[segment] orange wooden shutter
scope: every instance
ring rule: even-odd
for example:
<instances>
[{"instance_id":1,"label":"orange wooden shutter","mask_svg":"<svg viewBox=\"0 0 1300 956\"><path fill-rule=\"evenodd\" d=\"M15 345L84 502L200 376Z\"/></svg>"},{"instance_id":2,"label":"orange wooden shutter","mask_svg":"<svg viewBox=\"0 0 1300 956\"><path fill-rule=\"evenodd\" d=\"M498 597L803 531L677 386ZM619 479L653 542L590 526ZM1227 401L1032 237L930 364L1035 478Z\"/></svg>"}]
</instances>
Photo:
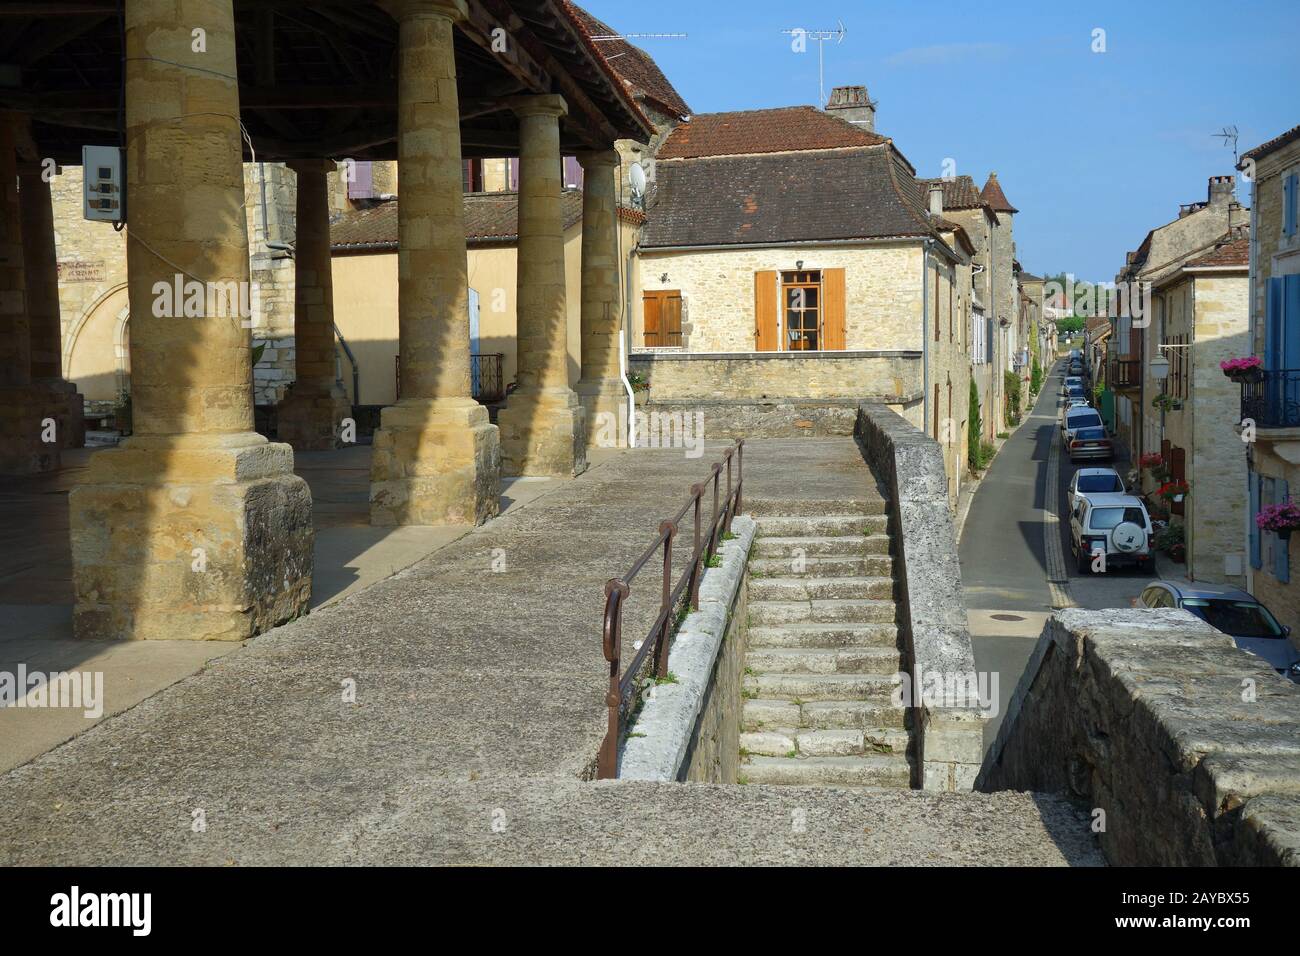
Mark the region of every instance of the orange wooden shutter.
<instances>
[{"instance_id":1,"label":"orange wooden shutter","mask_svg":"<svg viewBox=\"0 0 1300 956\"><path fill-rule=\"evenodd\" d=\"M778 347L777 324L777 273L773 271L760 271L755 273L755 349L759 351L776 351Z\"/></svg>"},{"instance_id":2,"label":"orange wooden shutter","mask_svg":"<svg viewBox=\"0 0 1300 956\"><path fill-rule=\"evenodd\" d=\"M822 350L846 350L846 299L845 270L841 268L823 270L822 278L823 314Z\"/></svg>"},{"instance_id":3,"label":"orange wooden shutter","mask_svg":"<svg viewBox=\"0 0 1300 956\"><path fill-rule=\"evenodd\" d=\"M654 292L647 292L643 294L644 316L644 338L646 347L656 347L663 344L660 339L661 323L661 296Z\"/></svg>"},{"instance_id":4,"label":"orange wooden shutter","mask_svg":"<svg viewBox=\"0 0 1300 956\"><path fill-rule=\"evenodd\" d=\"M661 323L662 345L681 347L681 319L682 301L679 292L674 291L664 294L662 301Z\"/></svg>"}]
</instances>

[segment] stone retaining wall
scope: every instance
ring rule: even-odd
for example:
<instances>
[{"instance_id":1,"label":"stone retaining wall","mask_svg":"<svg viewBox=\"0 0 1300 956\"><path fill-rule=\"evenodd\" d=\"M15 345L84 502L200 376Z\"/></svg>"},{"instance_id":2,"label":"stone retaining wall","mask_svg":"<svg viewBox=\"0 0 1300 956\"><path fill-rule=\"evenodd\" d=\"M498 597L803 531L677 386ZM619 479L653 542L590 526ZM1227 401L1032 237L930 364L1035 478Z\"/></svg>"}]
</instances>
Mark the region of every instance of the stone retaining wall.
<instances>
[{"instance_id":1,"label":"stone retaining wall","mask_svg":"<svg viewBox=\"0 0 1300 956\"><path fill-rule=\"evenodd\" d=\"M699 610L685 616L669 654L668 670L676 682L660 684L649 693L621 748L618 779L703 782L736 784L738 776L741 691L747 632L746 597L748 555L757 529L753 519L741 514L732 521L734 539L721 543L721 566L707 569L700 584Z\"/></svg>"},{"instance_id":2,"label":"stone retaining wall","mask_svg":"<svg viewBox=\"0 0 1300 956\"><path fill-rule=\"evenodd\" d=\"M1243 865L1300 865L1300 688L1273 672L1264 662L1236 648L1231 639L1180 609L1071 609L1060 612L1046 625L979 776L980 790L1032 790L1067 794L1091 810L1103 851L1112 864L1150 866Z\"/></svg>"},{"instance_id":3,"label":"stone retaining wall","mask_svg":"<svg viewBox=\"0 0 1300 956\"><path fill-rule=\"evenodd\" d=\"M673 352L669 351L633 353L629 356L629 371L644 375L651 384L650 400L783 399L847 399L856 402L867 396L898 405L919 396L921 388L921 352L902 350L832 352L748 352L726 353Z\"/></svg>"},{"instance_id":4,"label":"stone retaining wall","mask_svg":"<svg viewBox=\"0 0 1300 956\"><path fill-rule=\"evenodd\" d=\"M923 698L915 694L911 703L912 730L921 787L927 790L972 790L982 757L984 715L971 683L977 677L962 588L956 537L941 446L883 404L863 402L858 409L856 435L877 477L884 482L889 501L894 553L898 624L904 643L904 667L916 686L924 689L930 681L940 680L954 692Z\"/></svg>"}]
</instances>

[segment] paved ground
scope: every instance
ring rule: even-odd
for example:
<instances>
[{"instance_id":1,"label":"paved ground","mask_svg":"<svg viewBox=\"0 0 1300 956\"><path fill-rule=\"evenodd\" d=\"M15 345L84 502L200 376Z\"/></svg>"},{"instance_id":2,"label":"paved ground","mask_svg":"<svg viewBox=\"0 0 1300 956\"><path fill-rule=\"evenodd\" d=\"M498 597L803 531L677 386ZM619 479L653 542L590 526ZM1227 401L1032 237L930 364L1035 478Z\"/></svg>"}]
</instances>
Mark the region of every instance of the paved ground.
<instances>
[{"instance_id":1,"label":"paved ground","mask_svg":"<svg viewBox=\"0 0 1300 956\"><path fill-rule=\"evenodd\" d=\"M1080 575L1070 557L1066 492L1075 467L1060 452L1058 404L1064 366L1059 364L1049 373L1039 397L1026 420L1004 444L973 498L960 545L962 573L978 670L999 674L999 716L985 725L986 744L993 741L1003 714L1045 621L1056 607L1077 606L1093 609L1128 607L1150 577L1127 568L1100 575ZM1052 445L1057 447L1057 461L1052 463ZM1125 472L1126 461L1115 466Z\"/></svg>"},{"instance_id":2,"label":"paved ground","mask_svg":"<svg viewBox=\"0 0 1300 956\"><path fill-rule=\"evenodd\" d=\"M628 862L1096 863L1085 819L1059 800L1025 795L934 795L778 788L577 783L590 772L603 731L606 668L598 646L604 581L630 564L714 456L686 461L680 451L621 452L409 568L254 641L0 778L0 863ZM851 440L755 442L745 452L748 495L834 495L846 482L870 480ZM624 631L627 645L645 631L655 609L656 576L650 570L634 586Z\"/></svg>"},{"instance_id":3,"label":"paved ground","mask_svg":"<svg viewBox=\"0 0 1300 956\"><path fill-rule=\"evenodd\" d=\"M72 591L67 496L94 450L85 448L64 453L64 468L54 475L0 480L0 672L15 673L21 664L30 672L78 671L103 673L104 699L91 717L85 710L0 709L0 771L11 768L90 728L99 720L126 709L241 645L186 641L144 643L76 640L72 635ZM409 566L467 533L464 527L371 528L368 515L369 445L335 451L296 454L295 466L312 489L315 538L312 608L335 602ZM560 484L556 480L523 478L505 481L501 502L503 512L522 506ZM597 450L592 457L599 462L610 453Z\"/></svg>"}]
</instances>

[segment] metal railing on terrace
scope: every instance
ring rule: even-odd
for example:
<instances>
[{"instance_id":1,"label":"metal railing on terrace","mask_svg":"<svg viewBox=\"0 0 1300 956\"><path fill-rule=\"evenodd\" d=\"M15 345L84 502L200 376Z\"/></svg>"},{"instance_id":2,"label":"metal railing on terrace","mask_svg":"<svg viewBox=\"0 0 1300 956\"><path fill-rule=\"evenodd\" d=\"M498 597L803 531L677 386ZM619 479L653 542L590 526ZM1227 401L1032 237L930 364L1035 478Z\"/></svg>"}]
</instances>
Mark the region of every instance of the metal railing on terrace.
<instances>
[{"instance_id":1,"label":"metal railing on terrace","mask_svg":"<svg viewBox=\"0 0 1300 956\"><path fill-rule=\"evenodd\" d=\"M1285 369L1281 370L1256 371L1248 380L1242 382L1241 418L1253 420L1258 428L1291 428L1300 427L1300 369Z\"/></svg>"},{"instance_id":2,"label":"metal railing on terrace","mask_svg":"<svg viewBox=\"0 0 1300 956\"><path fill-rule=\"evenodd\" d=\"M603 654L609 665L609 684L606 700L608 711L608 728L598 756L597 778L610 779L617 776L619 746L626 719L634 710L638 682L644 679L648 656L653 653L652 674L655 679L667 678L670 643L681 613L699 608L699 584L704 570L718 550L722 536L729 531L733 517L741 513L743 478L743 438L725 452L722 461L713 463L709 478L691 486L689 498L674 518L661 522L655 539L622 577L610 579L605 586L606 600L603 622ZM635 577L662 552L662 578L660 584L660 608L647 636L636 645L636 652L625 670L621 667L623 611ZM673 546L681 522L688 512L693 512L693 546L690 562L674 583L672 571ZM712 516L707 525L702 524L702 501L710 483L712 487ZM720 484L724 466L726 474L726 491L723 495ZM735 459L735 482L731 470Z\"/></svg>"},{"instance_id":3,"label":"metal railing on terrace","mask_svg":"<svg viewBox=\"0 0 1300 956\"><path fill-rule=\"evenodd\" d=\"M1142 364L1140 359L1132 358L1111 358L1109 373L1109 385L1113 388L1137 388L1141 387Z\"/></svg>"}]
</instances>

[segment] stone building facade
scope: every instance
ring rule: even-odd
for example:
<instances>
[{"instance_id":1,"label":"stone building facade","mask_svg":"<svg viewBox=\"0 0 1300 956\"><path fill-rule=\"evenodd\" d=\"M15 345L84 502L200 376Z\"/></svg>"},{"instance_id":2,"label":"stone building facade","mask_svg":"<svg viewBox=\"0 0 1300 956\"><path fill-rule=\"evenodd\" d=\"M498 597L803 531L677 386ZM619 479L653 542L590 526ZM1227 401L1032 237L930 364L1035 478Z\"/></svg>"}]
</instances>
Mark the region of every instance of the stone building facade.
<instances>
[{"instance_id":1,"label":"stone building facade","mask_svg":"<svg viewBox=\"0 0 1300 956\"><path fill-rule=\"evenodd\" d=\"M1260 386L1242 388L1241 411L1245 425L1253 425L1255 441L1248 446L1250 467L1247 477L1250 519L1265 505L1291 500L1300 485L1300 384L1300 278L1300 129L1299 125L1243 155L1240 168L1251 181L1250 317L1248 346L1237 353L1262 357L1267 378ZM1248 519L1245 527L1249 588L1284 624L1291 627L1293 643L1300 632L1300 590L1294 582L1291 564L1292 541L1259 529Z\"/></svg>"}]
</instances>

